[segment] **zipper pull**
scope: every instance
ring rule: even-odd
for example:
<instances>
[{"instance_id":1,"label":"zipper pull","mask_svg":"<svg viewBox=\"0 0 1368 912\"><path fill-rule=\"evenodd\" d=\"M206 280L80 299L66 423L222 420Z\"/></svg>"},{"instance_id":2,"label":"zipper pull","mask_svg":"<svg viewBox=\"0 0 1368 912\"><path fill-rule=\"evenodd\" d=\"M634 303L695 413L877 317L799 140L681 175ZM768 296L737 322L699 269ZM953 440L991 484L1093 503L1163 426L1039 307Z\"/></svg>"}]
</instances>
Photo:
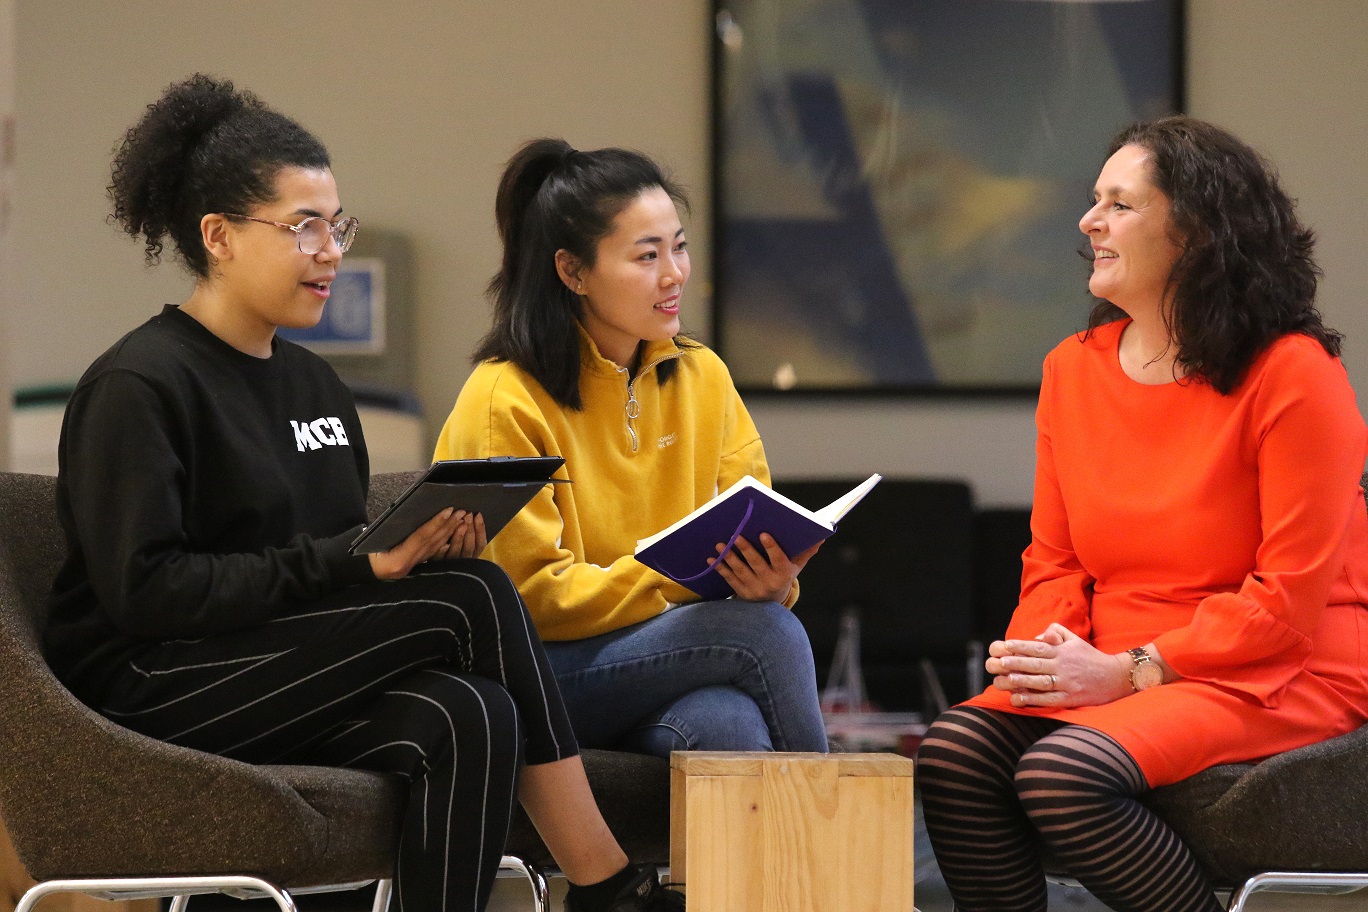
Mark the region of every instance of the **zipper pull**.
<instances>
[{"instance_id":1,"label":"zipper pull","mask_svg":"<svg viewBox=\"0 0 1368 912\"><path fill-rule=\"evenodd\" d=\"M638 451L638 439L631 422L640 415L640 407L634 392L634 381L630 378L628 368L616 367L616 371L628 378L627 386L628 398L625 408L625 412L627 420L626 426L631 442L631 448L634 453Z\"/></svg>"},{"instance_id":2,"label":"zipper pull","mask_svg":"<svg viewBox=\"0 0 1368 912\"><path fill-rule=\"evenodd\" d=\"M638 440L637 435L632 425L632 421L639 417L640 411L639 403L635 396L633 383L628 383L628 399L625 408L627 423L627 429L631 439L632 451L636 452L638 448Z\"/></svg>"}]
</instances>

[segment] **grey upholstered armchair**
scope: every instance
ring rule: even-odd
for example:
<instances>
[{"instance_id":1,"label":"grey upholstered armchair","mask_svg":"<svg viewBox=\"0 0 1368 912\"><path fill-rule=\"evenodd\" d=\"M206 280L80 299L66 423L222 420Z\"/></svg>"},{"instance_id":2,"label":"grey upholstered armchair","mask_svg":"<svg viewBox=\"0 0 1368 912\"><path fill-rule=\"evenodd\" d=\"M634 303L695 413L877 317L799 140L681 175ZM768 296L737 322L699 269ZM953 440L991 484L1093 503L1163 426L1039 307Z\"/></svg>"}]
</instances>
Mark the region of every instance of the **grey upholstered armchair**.
<instances>
[{"instance_id":1,"label":"grey upholstered armchair","mask_svg":"<svg viewBox=\"0 0 1368 912\"><path fill-rule=\"evenodd\" d=\"M1227 912L1243 912L1252 895L1259 892L1349 893L1368 887L1368 840L1364 836L1364 822L1368 809L1368 729L1367 725L1340 737L1280 754L1255 764L1231 764L1212 767L1186 780L1148 792L1141 800L1174 828L1189 846L1218 892L1231 892ZM1047 859L1051 880L1077 886L1077 882L1060 872L1060 866Z\"/></svg>"},{"instance_id":2,"label":"grey upholstered armchair","mask_svg":"<svg viewBox=\"0 0 1368 912\"><path fill-rule=\"evenodd\" d=\"M180 912L192 894L214 892L273 897L285 912L294 909L289 893L363 886L376 880L375 912L385 912L396 849L403 786L396 779L363 771L300 766L253 766L148 739L113 724L80 704L50 673L38 648L48 590L65 551L54 503L54 478L0 473L0 808L22 862L39 884L31 889L16 912L22 912L47 893L68 891L108 897L173 896L172 912ZM606 816L632 860L663 862L668 856L668 763L655 758L590 751L584 761ZM545 882L539 867L551 859L524 816L515 822L504 865L530 878L537 912L546 910ZM377 476L370 506L383 505L410 480L408 476Z\"/></svg>"},{"instance_id":3,"label":"grey upholstered armchair","mask_svg":"<svg viewBox=\"0 0 1368 912\"><path fill-rule=\"evenodd\" d=\"M1233 889L1228 912L1242 912L1250 894L1261 891L1331 893L1368 887L1368 837L1364 834L1368 813L1368 725L1346 735L1275 756L1256 764L1235 764L1213 767L1188 779L1153 791L1144 801L1182 836L1214 882Z\"/></svg>"}]
</instances>

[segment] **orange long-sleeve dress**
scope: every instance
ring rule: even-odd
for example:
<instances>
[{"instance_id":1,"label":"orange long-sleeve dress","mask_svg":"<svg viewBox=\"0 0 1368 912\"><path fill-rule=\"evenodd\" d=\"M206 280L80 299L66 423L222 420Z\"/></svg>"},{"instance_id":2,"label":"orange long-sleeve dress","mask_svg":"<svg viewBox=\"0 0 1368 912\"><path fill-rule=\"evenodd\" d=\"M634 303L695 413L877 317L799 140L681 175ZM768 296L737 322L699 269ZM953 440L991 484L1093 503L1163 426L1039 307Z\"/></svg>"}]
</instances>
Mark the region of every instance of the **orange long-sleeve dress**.
<instances>
[{"instance_id":1,"label":"orange long-sleeve dress","mask_svg":"<svg viewBox=\"0 0 1368 912\"><path fill-rule=\"evenodd\" d=\"M1360 480L1368 450L1368 435L1343 366L1314 340L1298 333L1281 338L1260 355L1236 389L1224 396L1202 381L1143 386L1125 375L1118 359L1123 320L1061 343L1046 360L1037 417L1038 439L1031 543L1025 554L1021 597L1006 638L1031 639L1057 620L1104 652L1113 654L1153 642L1180 680L1099 706L1059 709L1013 708L1006 692L991 688L967 702L1007 712L1048 716L1105 732L1130 752L1153 787L1175 782L1212 765L1258 759L1353 730L1368 719L1368 524Z\"/></svg>"}]
</instances>

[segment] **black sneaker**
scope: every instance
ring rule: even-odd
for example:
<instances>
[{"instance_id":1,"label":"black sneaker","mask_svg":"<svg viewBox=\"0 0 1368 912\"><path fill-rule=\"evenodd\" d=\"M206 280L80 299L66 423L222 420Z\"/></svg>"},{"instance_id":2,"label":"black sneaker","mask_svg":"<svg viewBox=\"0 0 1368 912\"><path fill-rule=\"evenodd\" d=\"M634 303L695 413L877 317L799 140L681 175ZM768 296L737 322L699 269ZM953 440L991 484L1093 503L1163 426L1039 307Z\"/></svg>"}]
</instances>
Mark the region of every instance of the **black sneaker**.
<instances>
[{"instance_id":1,"label":"black sneaker","mask_svg":"<svg viewBox=\"0 0 1368 912\"><path fill-rule=\"evenodd\" d=\"M653 865L641 865L633 879L601 910L591 910L579 902L573 894L567 893L564 908L565 912L684 912L686 907L684 893L660 884Z\"/></svg>"}]
</instances>

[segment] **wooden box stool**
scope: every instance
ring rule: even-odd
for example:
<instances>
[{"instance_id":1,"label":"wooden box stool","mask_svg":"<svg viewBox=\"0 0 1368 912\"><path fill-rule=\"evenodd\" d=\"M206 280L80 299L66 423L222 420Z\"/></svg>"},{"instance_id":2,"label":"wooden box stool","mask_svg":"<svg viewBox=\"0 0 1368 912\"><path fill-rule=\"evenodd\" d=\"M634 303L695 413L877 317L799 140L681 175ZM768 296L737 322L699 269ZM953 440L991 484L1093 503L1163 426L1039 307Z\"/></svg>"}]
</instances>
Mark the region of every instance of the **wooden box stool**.
<instances>
[{"instance_id":1,"label":"wooden box stool","mask_svg":"<svg viewBox=\"0 0 1368 912\"><path fill-rule=\"evenodd\" d=\"M746 752L674 752L671 761L671 880L684 884L690 912L913 912L913 760L891 754L750 753Z\"/></svg>"}]
</instances>

